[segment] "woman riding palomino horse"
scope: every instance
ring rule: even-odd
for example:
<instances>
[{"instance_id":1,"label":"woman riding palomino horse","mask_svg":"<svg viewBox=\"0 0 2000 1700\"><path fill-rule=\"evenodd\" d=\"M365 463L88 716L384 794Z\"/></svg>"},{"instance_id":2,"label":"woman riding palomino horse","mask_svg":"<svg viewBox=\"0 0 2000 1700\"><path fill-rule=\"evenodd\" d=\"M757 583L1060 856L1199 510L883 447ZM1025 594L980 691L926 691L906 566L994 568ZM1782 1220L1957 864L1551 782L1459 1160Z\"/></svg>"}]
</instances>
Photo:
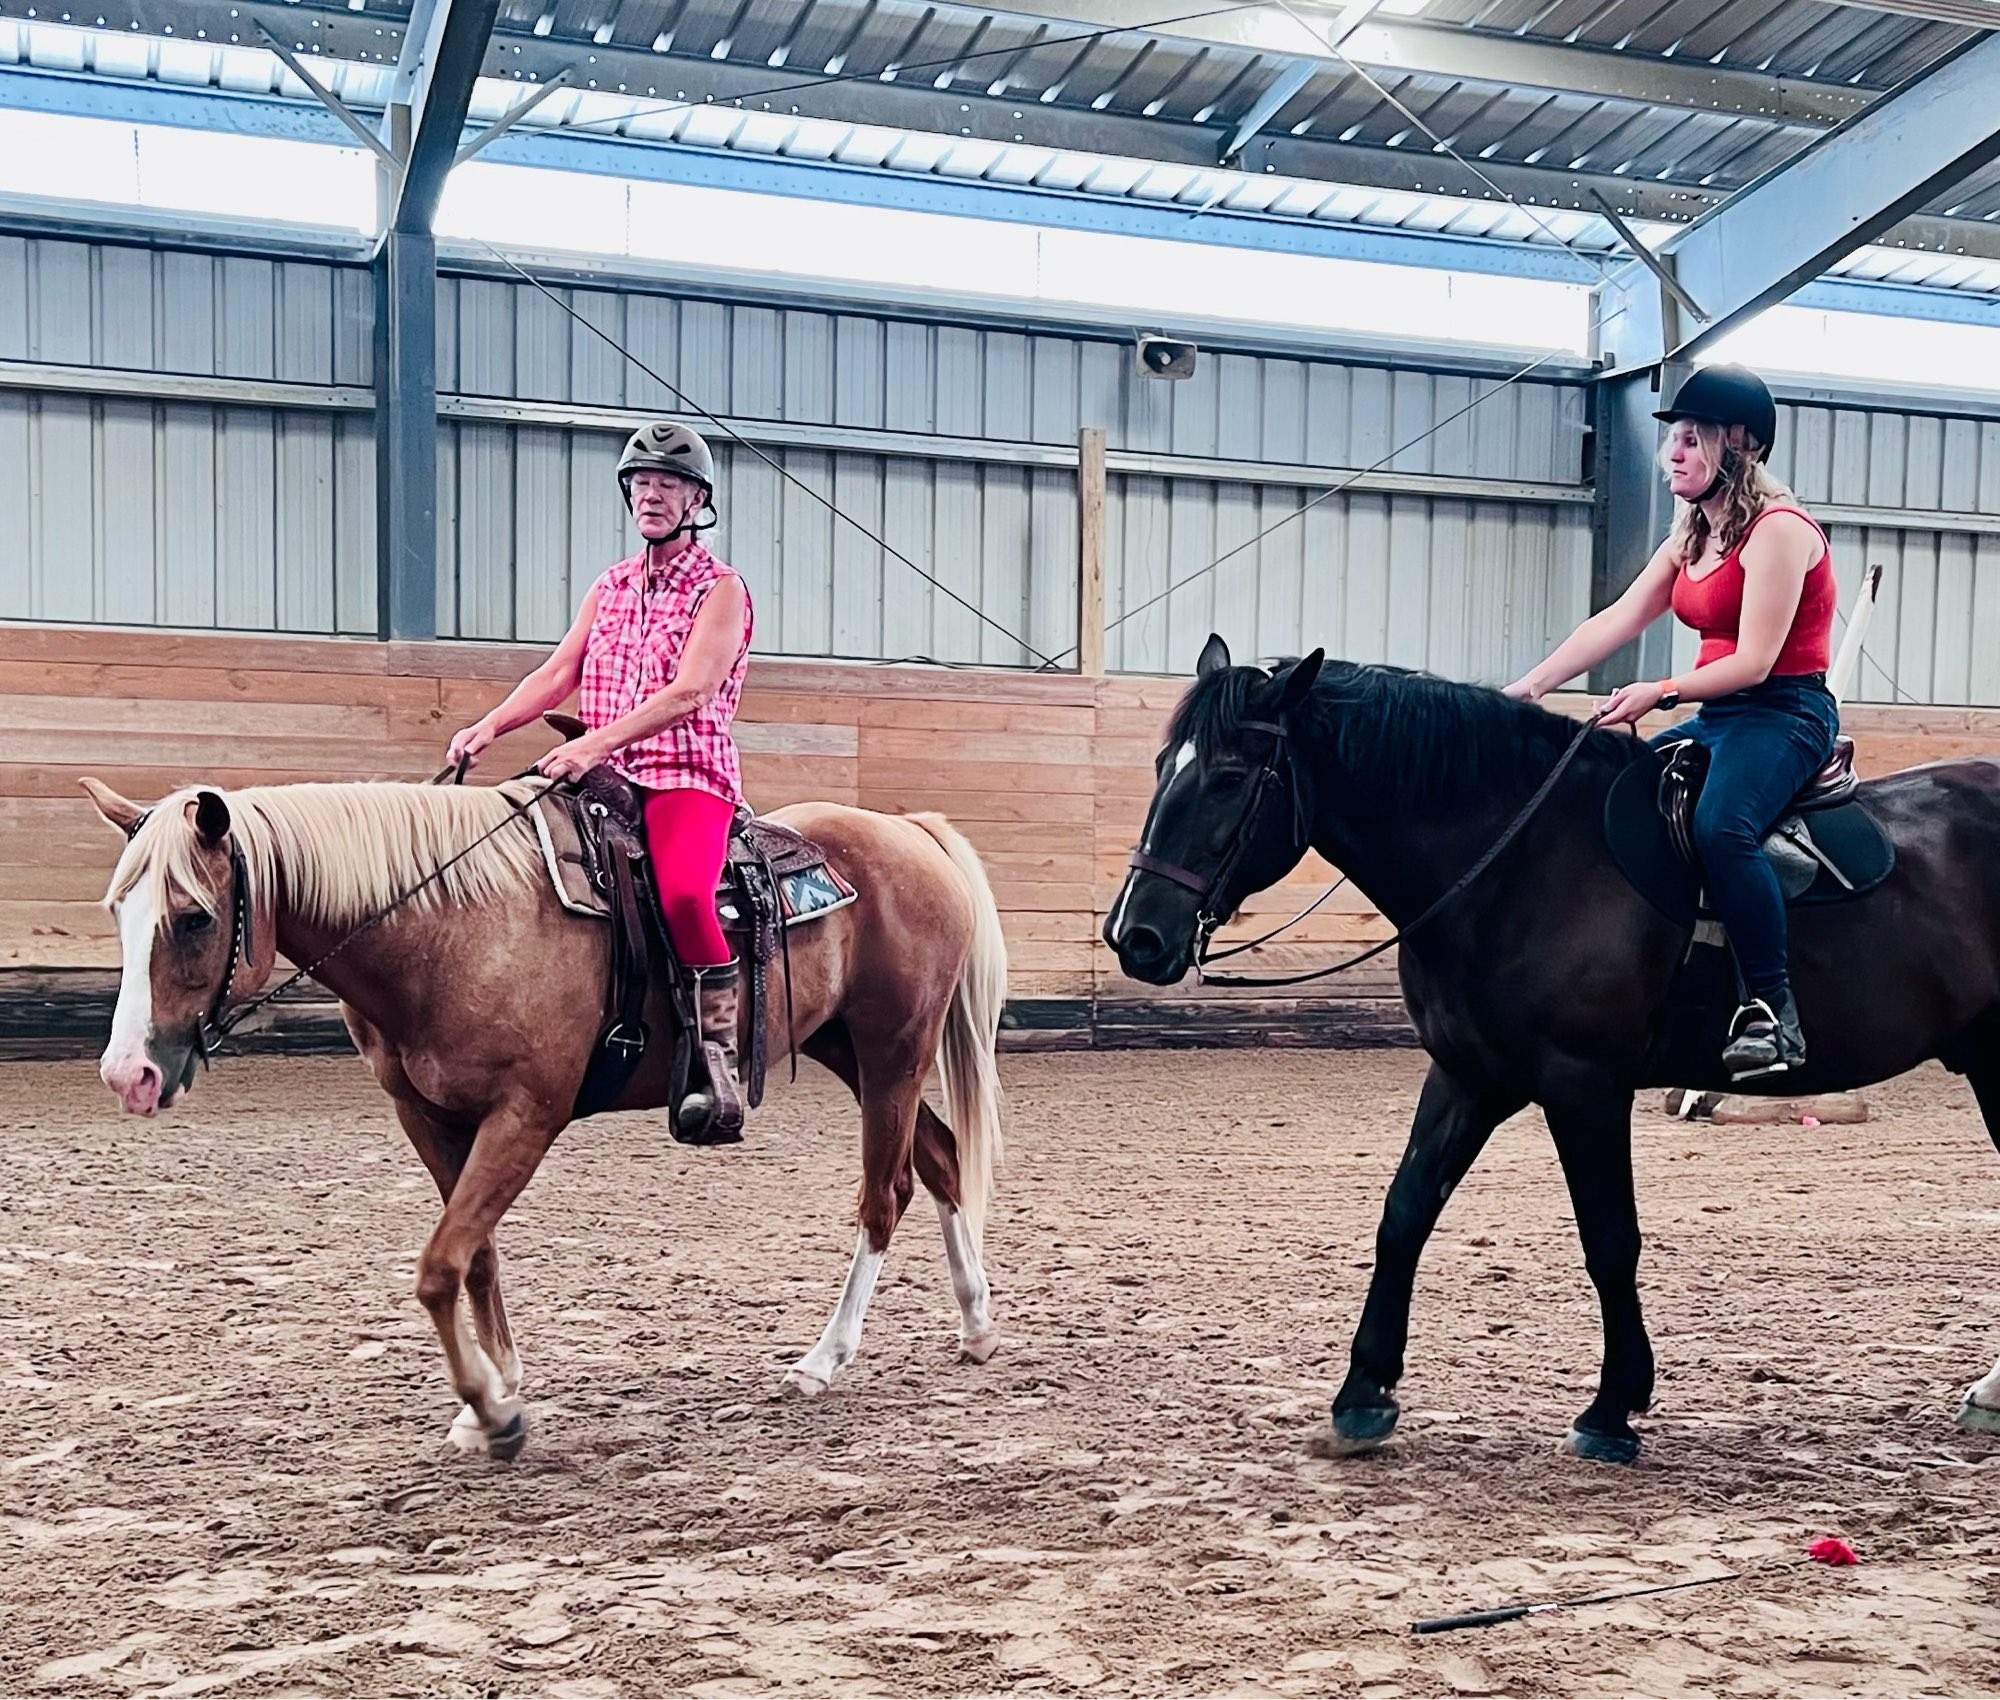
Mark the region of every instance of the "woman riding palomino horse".
<instances>
[{"instance_id":1,"label":"woman riding palomino horse","mask_svg":"<svg viewBox=\"0 0 2000 1700\"><path fill-rule=\"evenodd\" d=\"M1625 685L1605 703L1599 724L1616 727L1686 700L1702 705L1695 718L1654 740L1691 738L1707 746L1711 762L1691 827L1713 903L1735 952L1745 991L1722 1056L1733 1081L1795 1071L1806 1061L1806 1046L1789 977L1785 905L1778 881L1762 850L1763 840L1795 795L1830 757L1838 727L1838 708L1826 686L1837 594L1832 557L1823 533L1764 466L1776 435L1776 405L1765 383L1742 367L1718 366L1695 372L1657 417L1671 425L1661 460L1680 508L1673 530L1618 601L1585 621L1544 660L1506 690L1511 697L1532 702L1607 659L1668 610L1702 635L1696 666L1685 675Z\"/></svg>"},{"instance_id":2,"label":"woman riding palomino horse","mask_svg":"<svg viewBox=\"0 0 2000 1700\"><path fill-rule=\"evenodd\" d=\"M647 425L632 435L618 464L617 478L644 545L639 553L615 564L594 582L562 643L501 704L450 740L449 761L474 763L490 744L577 695L587 733L545 754L537 767L552 778L577 779L603 763L640 789L655 881L674 950L696 984L706 1084L689 1091L672 1130L685 1143L714 1144L739 1140L745 1111L737 1069L740 974L717 918L714 899L736 813L744 807L739 757L731 729L748 663L754 613L742 578L698 541L703 511L713 511L716 472L709 447L693 429L670 421Z\"/></svg>"},{"instance_id":3,"label":"woman riding palomino horse","mask_svg":"<svg viewBox=\"0 0 2000 1700\"><path fill-rule=\"evenodd\" d=\"M418 1261L416 1293L433 1321L462 1407L449 1435L459 1449L509 1458L526 1439L521 1360L502 1305L495 1230L571 1118L598 1044L613 953L608 924L569 912L554 888L529 814L549 785L532 777L489 788L372 783L182 788L148 810L87 779L96 807L127 839L106 895L119 929L124 973L100 1073L130 1113L149 1115L184 1098L214 1029L259 996L282 954L340 999L344 1020L445 1203ZM790 1387L823 1394L855 1352L888 1244L920 1181L936 1203L959 1314L961 1355L983 1363L999 1345L980 1248L985 1205L1001 1148L1001 1094L993 1052L1006 996L1007 958L997 905L976 851L944 818L801 802L772 817L813 841L856 895L791 930L763 1013L765 1046L781 1058L795 1045L841 1078L862 1108L857 1233L847 1279L819 1340L786 1373ZM452 740L454 756L469 756L581 684L594 729L546 758L543 771L572 776L610 758L648 789L654 849L677 948L704 973L702 1016L713 1086L691 1132L713 1140L741 1121L733 1076L738 1002L712 904L737 778L728 731L751 624L742 584L688 535L714 483L705 449L680 426L642 430L626 452L629 499L648 548L599 579L564 644L492 715ZM646 1049L613 1109L658 1109L670 1099L675 1045ZM678 1016L670 987L654 985L641 1018L648 1031L670 1033ZM925 1079L935 1069L942 1115L924 1100Z\"/></svg>"}]
</instances>

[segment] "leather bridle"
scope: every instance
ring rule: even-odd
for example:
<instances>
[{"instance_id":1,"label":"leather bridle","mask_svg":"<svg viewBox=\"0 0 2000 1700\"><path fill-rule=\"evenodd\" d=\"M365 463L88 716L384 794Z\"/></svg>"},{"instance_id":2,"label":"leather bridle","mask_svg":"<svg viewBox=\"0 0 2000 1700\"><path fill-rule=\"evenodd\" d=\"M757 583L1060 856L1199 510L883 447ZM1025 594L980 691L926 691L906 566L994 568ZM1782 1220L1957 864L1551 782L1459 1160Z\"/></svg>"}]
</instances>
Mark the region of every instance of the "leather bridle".
<instances>
[{"instance_id":1,"label":"leather bridle","mask_svg":"<svg viewBox=\"0 0 2000 1700\"><path fill-rule=\"evenodd\" d=\"M1215 874L1206 880L1182 867L1136 849L1128 861L1132 869L1158 875L1200 895L1192 952L1194 971L1209 985L1272 989L1314 982L1346 971L1378 957L1427 924L1474 883L1511 844L1555 788L1603 716L1599 709L1579 725L1553 768L1489 848L1411 922L1351 957L1318 969L1284 976L1203 975L1203 965L1252 947L1243 945L1211 959L1207 947L1217 926L1220 895L1248 846L1249 836L1265 794L1283 768L1290 773L1297 841L1305 840L1304 798L1286 726L1268 721L1243 721L1241 727L1271 733L1275 745L1233 830L1230 844ZM1251 944L1262 944L1286 928L1280 928ZM1316 909L1334 887L1311 907Z\"/></svg>"},{"instance_id":2,"label":"leather bridle","mask_svg":"<svg viewBox=\"0 0 2000 1700\"><path fill-rule=\"evenodd\" d=\"M1289 783L1295 840L1303 843L1306 827L1304 794L1290 742L1290 729L1282 721L1246 720L1239 723L1242 730L1268 734L1273 740L1271 752L1257 771L1245 803L1230 834L1228 846L1214 873L1205 878L1178 864L1137 848L1128 857L1128 866L1139 872L1156 875L1195 893L1199 901L1193 954L1197 965L1206 960L1208 942L1222 921L1223 894L1250 845L1252 832L1268 794L1281 778Z\"/></svg>"},{"instance_id":3,"label":"leather bridle","mask_svg":"<svg viewBox=\"0 0 2000 1700\"><path fill-rule=\"evenodd\" d=\"M225 969L213 998L196 1024L195 1049L206 1066L247 1009L233 1018L225 1015L239 966L250 954L250 905L248 872L240 845L232 832L229 852L231 876L229 951ZM154 811L150 807L139 814L125 830L128 841L136 837Z\"/></svg>"}]
</instances>

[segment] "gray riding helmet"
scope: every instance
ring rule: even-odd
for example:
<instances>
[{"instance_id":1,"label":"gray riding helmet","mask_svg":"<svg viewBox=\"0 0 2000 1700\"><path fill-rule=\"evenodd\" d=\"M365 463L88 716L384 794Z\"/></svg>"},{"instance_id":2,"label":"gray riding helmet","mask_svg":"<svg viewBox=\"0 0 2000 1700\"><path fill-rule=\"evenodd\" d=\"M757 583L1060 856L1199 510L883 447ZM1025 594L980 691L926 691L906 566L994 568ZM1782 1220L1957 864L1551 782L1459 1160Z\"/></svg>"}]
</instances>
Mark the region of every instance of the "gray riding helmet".
<instances>
[{"instance_id":1,"label":"gray riding helmet","mask_svg":"<svg viewBox=\"0 0 2000 1700\"><path fill-rule=\"evenodd\" d=\"M653 470L673 474L696 482L712 500L715 487L715 466L712 452L701 435L678 421L664 420L644 425L629 438L617 468L618 481L630 506L630 479L639 470Z\"/></svg>"}]
</instances>

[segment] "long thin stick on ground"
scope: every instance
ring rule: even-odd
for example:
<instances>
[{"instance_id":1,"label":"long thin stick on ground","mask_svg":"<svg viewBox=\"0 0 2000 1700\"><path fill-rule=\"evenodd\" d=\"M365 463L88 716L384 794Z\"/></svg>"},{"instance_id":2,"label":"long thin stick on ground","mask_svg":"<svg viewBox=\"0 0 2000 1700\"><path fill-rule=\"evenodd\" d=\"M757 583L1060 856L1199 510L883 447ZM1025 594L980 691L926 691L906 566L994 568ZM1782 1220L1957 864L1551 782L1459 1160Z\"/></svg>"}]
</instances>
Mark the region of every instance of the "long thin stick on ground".
<instances>
[{"instance_id":1,"label":"long thin stick on ground","mask_svg":"<svg viewBox=\"0 0 2000 1700\"><path fill-rule=\"evenodd\" d=\"M1652 1585L1546 1602L1515 1604L1489 1610L1416 1621L1412 1625L1412 1632L1421 1635L1495 1625L1549 1612L1683 1590L1741 1579L1744 1572L1730 1572L1668 1584Z\"/></svg>"}]
</instances>

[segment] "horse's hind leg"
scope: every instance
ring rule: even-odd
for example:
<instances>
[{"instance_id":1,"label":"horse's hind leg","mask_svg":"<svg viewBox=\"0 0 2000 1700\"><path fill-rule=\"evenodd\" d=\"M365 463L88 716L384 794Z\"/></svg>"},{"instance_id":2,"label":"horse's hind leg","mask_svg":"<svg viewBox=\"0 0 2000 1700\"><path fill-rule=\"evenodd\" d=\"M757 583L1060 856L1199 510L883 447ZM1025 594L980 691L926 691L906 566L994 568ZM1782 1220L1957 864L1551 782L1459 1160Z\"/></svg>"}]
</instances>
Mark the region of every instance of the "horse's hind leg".
<instances>
[{"instance_id":1,"label":"horse's hind leg","mask_svg":"<svg viewBox=\"0 0 2000 1700\"><path fill-rule=\"evenodd\" d=\"M990 1289L978 1245L959 1210L960 1195L956 1141L949 1127L919 1098L914 1134L913 1157L915 1172L936 1202L954 1291L961 1310L960 1351L971 1362L984 1363L996 1352L1001 1335L990 1314ZM801 1048L837 1075L860 1097L859 1069L845 1024L834 1022L813 1035Z\"/></svg>"},{"instance_id":2,"label":"horse's hind leg","mask_svg":"<svg viewBox=\"0 0 2000 1700\"><path fill-rule=\"evenodd\" d=\"M824 1393L858 1349L866 1312L894 1230L915 1191L912 1151L923 1070L921 1061L869 1058L851 1077L861 1104L863 1174L855 1251L840 1298L818 1342L786 1374L787 1385L808 1396ZM826 1061L828 1047L813 1047L811 1054Z\"/></svg>"},{"instance_id":3,"label":"horse's hind leg","mask_svg":"<svg viewBox=\"0 0 2000 1700\"><path fill-rule=\"evenodd\" d=\"M417 1296L431 1316L446 1355L454 1386L467 1409L453 1424L449 1437L461 1450L510 1459L518 1452L526 1437L525 1410L488 1346L501 1349L500 1338L487 1331L497 1316L498 1270L491 1239L497 1223L533 1174L558 1130L535 1111L506 1107L488 1116L479 1129L440 1219L419 1259ZM468 1327L458 1296L476 1287L484 1290L492 1308L483 1315L485 1340ZM475 1283L474 1268L483 1261L486 1266Z\"/></svg>"},{"instance_id":4,"label":"horse's hind leg","mask_svg":"<svg viewBox=\"0 0 2000 1700\"><path fill-rule=\"evenodd\" d=\"M918 1109L914 1154L916 1174L936 1202L955 1295L961 1311L960 1356L975 1363L987 1362L998 1348L1001 1334L990 1313L990 1290L978 1244L958 1206L960 1197L956 1141L950 1128L924 1103Z\"/></svg>"},{"instance_id":5,"label":"horse's hind leg","mask_svg":"<svg viewBox=\"0 0 2000 1700\"><path fill-rule=\"evenodd\" d=\"M2000 1015L1989 1019L1984 1033L1973 1040L1973 1054L1963 1058L1964 1070L1975 1094L1988 1131L1996 1146L2000 1148ZM1988 1374L1965 1391L1957 1416L1958 1427L1971 1432L2000 1435L2000 1359Z\"/></svg>"},{"instance_id":6,"label":"horse's hind leg","mask_svg":"<svg viewBox=\"0 0 2000 1700\"><path fill-rule=\"evenodd\" d=\"M1350 1370L1332 1406L1332 1425L1336 1448L1346 1452L1365 1451L1381 1444L1393 1433L1400 1411L1392 1393L1403 1372L1415 1275L1420 1255L1449 1197L1469 1170L1496 1126L1526 1101L1477 1092L1434 1064L1426 1079L1407 1147L1389 1190L1377 1234L1375 1267L1351 1351Z\"/></svg>"}]
</instances>

